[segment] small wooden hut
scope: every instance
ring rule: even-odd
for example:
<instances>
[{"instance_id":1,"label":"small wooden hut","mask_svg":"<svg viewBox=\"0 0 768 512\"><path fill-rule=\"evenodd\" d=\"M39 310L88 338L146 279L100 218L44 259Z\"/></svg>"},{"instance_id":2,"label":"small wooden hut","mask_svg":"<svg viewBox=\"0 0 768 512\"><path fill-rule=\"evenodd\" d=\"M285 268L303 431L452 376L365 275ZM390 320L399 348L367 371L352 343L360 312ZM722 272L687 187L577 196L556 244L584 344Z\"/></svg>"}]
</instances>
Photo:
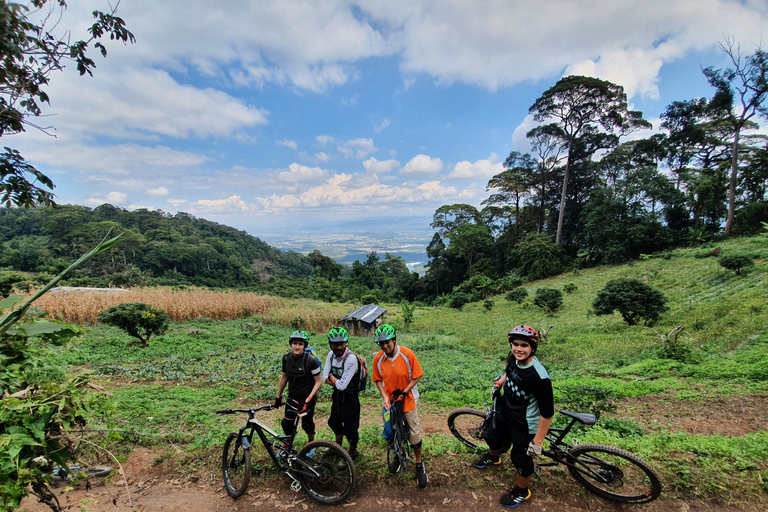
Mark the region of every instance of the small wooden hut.
<instances>
[{"instance_id":1,"label":"small wooden hut","mask_svg":"<svg viewBox=\"0 0 768 512\"><path fill-rule=\"evenodd\" d=\"M356 309L344 316L340 321L350 335L357 336L373 336L377 326L381 324L381 318L388 310L375 304L367 304Z\"/></svg>"}]
</instances>

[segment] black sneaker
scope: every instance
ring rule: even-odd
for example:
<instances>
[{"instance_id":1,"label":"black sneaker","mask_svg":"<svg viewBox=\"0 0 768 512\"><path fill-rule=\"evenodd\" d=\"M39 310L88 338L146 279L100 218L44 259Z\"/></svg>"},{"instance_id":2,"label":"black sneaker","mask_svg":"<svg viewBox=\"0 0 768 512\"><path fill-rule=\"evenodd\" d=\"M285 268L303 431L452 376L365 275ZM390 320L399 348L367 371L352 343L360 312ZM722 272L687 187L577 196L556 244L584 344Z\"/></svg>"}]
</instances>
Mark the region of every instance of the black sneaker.
<instances>
[{"instance_id":1,"label":"black sneaker","mask_svg":"<svg viewBox=\"0 0 768 512\"><path fill-rule=\"evenodd\" d=\"M501 466L501 459L497 456L495 457L487 453L482 456L474 461L473 464L474 468L483 469L494 466Z\"/></svg>"},{"instance_id":2,"label":"black sneaker","mask_svg":"<svg viewBox=\"0 0 768 512\"><path fill-rule=\"evenodd\" d=\"M359 451L356 449L349 451L349 454L352 459L355 460L357 459L359 455Z\"/></svg>"},{"instance_id":3,"label":"black sneaker","mask_svg":"<svg viewBox=\"0 0 768 512\"><path fill-rule=\"evenodd\" d=\"M531 493L529 489L524 489L520 490L516 488L516 489L504 495L500 499L500 504L507 508L514 508L523 503L531 498Z\"/></svg>"},{"instance_id":4,"label":"black sneaker","mask_svg":"<svg viewBox=\"0 0 768 512\"><path fill-rule=\"evenodd\" d=\"M423 463L416 463L416 469L415 467L417 482L420 488L426 488L428 481L428 477L426 473L425 468Z\"/></svg>"}]
</instances>

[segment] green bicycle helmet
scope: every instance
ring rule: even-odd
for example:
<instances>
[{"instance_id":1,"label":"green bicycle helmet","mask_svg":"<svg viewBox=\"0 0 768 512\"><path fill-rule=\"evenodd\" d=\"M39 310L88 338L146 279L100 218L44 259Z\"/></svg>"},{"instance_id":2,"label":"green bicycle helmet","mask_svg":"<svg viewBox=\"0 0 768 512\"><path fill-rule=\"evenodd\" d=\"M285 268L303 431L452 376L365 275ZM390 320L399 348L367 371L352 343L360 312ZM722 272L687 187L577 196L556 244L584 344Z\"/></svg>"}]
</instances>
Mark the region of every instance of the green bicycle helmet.
<instances>
[{"instance_id":1,"label":"green bicycle helmet","mask_svg":"<svg viewBox=\"0 0 768 512\"><path fill-rule=\"evenodd\" d=\"M388 324L382 324L376 329L374 339L376 343L387 341L396 338L396 333L395 328Z\"/></svg>"},{"instance_id":2,"label":"green bicycle helmet","mask_svg":"<svg viewBox=\"0 0 768 512\"><path fill-rule=\"evenodd\" d=\"M339 343L348 341L348 332L342 327L332 327L328 333L328 339L329 343Z\"/></svg>"},{"instance_id":3,"label":"green bicycle helmet","mask_svg":"<svg viewBox=\"0 0 768 512\"><path fill-rule=\"evenodd\" d=\"M295 330L289 337L289 344L294 340L300 340L304 342L306 347L309 343L309 335L306 331L302 330Z\"/></svg>"}]
</instances>

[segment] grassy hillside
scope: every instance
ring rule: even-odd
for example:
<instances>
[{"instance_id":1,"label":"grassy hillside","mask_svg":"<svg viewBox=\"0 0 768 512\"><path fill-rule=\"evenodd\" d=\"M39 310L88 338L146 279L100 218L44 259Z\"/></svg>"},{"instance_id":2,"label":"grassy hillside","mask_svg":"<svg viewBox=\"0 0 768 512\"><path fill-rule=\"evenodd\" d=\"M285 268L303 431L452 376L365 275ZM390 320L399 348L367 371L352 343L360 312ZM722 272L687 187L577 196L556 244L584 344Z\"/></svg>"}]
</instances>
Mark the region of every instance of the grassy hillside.
<instances>
[{"instance_id":1,"label":"grassy hillside","mask_svg":"<svg viewBox=\"0 0 768 512\"><path fill-rule=\"evenodd\" d=\"M420 384L423 421L431 432L425 443L428 464L443 469L471 458L447 433L445 418L450 407L485 405L491 381L502 369L508 348L506 333L521 322L542 329L553 326L538 355L550 371L559 407L601 414L600 425L578 435L580 441L613 444L635 452L655 466L664 479L666 497L715 497L729 503L762 503L768 501L768 413L764 412L768 389L768 236L720 242L721 251L746 250L757 256L755 267L740 276L721 267L713 255L718 246L704 246L651 257L627 265L589 269L526 285L531 292L538 287L562 289L567 282L576 285L558 312L548 315L528 300L521 305L496 296L490 312L480 303L467 304L463 309L418 308L415 321L405 331L396 305L388 305L387 321L400 326L398 341L416 351L426 373ZM63 365L96 372L114 395L103 427L117 430L125 440L111 446L113 450L127 450L134 441L161 446L168 441L188 445L193 456L178 456L190 467L190 460L212 460L220 443L235 424L211 413L218 408L262 402L274 396L279 376L279 356L286 351L289 328L266 324L259 334L248 328L250 320L218 322L204 318L174 325L167 335L153 339L148 349L125 348L128 338L112 328L91 327L72 349L58 355ZM610 280L620 277L642 278L669 297L669 309L654 326L627 326L618 314L598 318L590 309L596 293ZM384 458L376 393L371 389L364 398L362 443L367 447L359 464L364 478L378 479ZM675 350L666 349L654 330L664 334L681 325L685 326ZM371 359L375 348L370 338L351 338L351 348ZM330 408L330 390L324 385L318 409L319 424L324 427ZM538 482L539 489L560 485L562 474L550 474ZM328 350L323 333L313 333L312 343L324 357ZM485 485L481 477L457 468L467 485ZM319 432L320 438L333 438L326 426ZM446 451L460 454L457 462L445 455Z\"/></svg>"}]
</instances>

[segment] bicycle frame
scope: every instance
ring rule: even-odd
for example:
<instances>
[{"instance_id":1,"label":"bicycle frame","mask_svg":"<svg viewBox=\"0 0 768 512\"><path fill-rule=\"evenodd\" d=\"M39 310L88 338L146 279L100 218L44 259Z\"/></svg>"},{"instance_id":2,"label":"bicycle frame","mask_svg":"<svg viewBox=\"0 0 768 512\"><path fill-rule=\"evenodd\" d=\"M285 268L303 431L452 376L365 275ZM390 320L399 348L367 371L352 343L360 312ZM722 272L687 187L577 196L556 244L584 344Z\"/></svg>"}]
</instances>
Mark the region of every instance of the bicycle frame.
<instances>
[{"instance_id":1,"label":"bicycle frame","mask_svg":"<svg viewBox=\"0 0 768 512\"><path fill-rule=\"evenodd\" d=\"M240 445L245 449L250 450L252 446L254 432L255 432L275 465L292 480L291 488L300 491L301 485L295 475L311 477L320 477L318 473L297 457L298 452L293 443L297 432L298 420L306 414L297 414L294 421L293 433L289 435L280 435L256 418L255 415L258 411L275 409L274 404L258 408L242 409L231 409L224 411L216 411L221 414L248 413L247 423L239 429L238 437ZM293 404L289 404L294 409L298 408ZM277 454L274 448L278 449Z\"/></svg>"}]
</instances>

